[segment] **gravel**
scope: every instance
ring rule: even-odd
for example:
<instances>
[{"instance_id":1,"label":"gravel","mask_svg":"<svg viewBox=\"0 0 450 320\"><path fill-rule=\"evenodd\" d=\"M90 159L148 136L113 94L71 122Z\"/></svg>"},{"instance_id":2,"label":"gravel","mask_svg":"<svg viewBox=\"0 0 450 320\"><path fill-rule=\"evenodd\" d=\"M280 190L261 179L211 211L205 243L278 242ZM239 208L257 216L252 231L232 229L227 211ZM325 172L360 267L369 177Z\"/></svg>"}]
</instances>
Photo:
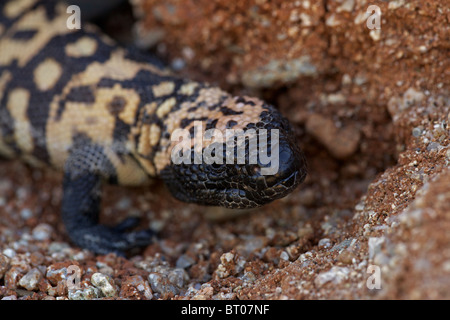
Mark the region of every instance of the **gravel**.
<instances>
[{"instance_id":1,"label":"gravel","mask_svg":"<svg viewBox=\"0 0 450 320\"><path fill-rule=\"evenodd\" d=\"M307 155L310 170L306 181L288 197L248 212L236 214L180 202L174 199L159 181L145 188L104 187L101 222L114 224L131 215L144 218L139 228L154 227L158 232L158 239L143 250L130 252L126 259L112 254L97 256L70 243L60 217L62 176L50 170L33 169L17 161L0 163L0 298L4 300L133 299L448 299L450 261L448 227L450 169L449 96L445 44L447 16L443 12L442 1L433 0L422 6L420 0L379 2L383 15L382 32L367 32L361 1L328 2L326 9L322 2L286 2L250 1L239 6L230 6L205 0L173 2L176 9L170 16L162 9L158 20L142 11L140 30L144 33L155 26L165 34L156 50L173 62L186 47L193 59L183 56L184 65L179 74L208 80L233 89L233 93L259 95L277 106L293 125L296 139ZM370 289L367 285L373 267L381 270L382 286ZM271 86L270 90L257 91L240 87L244 76L251 86ZM205 3L206 18L184 14ZM165 4L163 0L134 1L136 6ZM407 34L400 25L411 26Z\"/></svg>"}]
</instances>

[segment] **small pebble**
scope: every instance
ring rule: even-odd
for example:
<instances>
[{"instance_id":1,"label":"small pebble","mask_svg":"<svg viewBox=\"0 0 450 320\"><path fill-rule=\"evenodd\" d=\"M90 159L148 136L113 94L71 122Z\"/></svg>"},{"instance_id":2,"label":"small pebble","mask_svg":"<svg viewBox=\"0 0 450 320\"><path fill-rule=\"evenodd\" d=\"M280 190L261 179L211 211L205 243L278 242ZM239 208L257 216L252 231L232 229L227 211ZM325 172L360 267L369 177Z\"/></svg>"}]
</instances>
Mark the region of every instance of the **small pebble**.
<instances>
[{"instance_id":1,"label":"small pebble","mask_svg":"<svg viewBox=\"0 0 450 320\"><path fill-rule=\"evenodd\" d=\"M355 256L351 251L347 250L343 250L339 255L337 260L345 264L352 264L355 257Z\"/></svg>"},{"instance_id":2,"label":"small pebble","mask_svg":"<svg viewBox=\"0 0 450 320\"><path fill-rule=\"evenodd\" d=\"M134 275L127 278L122 282L120 296L123 297L129 298L130 292L131 292L133 296L140 296L141 294L147 299L152 299L153 295L149 284L142 276L138 275Z\"/></svg>"},{"instance_id":3,"label":"small pebble","mask_svg":"<svg viewBox=\"0 0 450 320\"><path fill-rule=\"evenodd\" d=\"M331 240L327 238L322 238L324 239L319 240L318 245L320 247L325 248L329 248L333 245L332 244Z\"/></svg>"},{"instance_id":4,"label":"small pebble","mask_svg":"<svg viewBox=\"0 0 450 320\"><path fill-rule=\"evenodd\" d=\"M384 237L370 237L368 241L368 245L369 259L373 259L375 255L381 251L382 244L384 243L385 239Z\"/></svg>"},{"instance_id":5,"label":"small pebble","mask_svg":"<svg viewBox=\"0 0 450 320\"><path fill-rule=\"evenodd\" d=\"M53 229L50 225L44 223L40 223L42 224L38 224L34 229L33 228L32 235L35 240L44 241L50 239Z\"/></svg>"},{"instance_id":6,"label":"small pebble","mask_svg":"<svg viewBox=\"0 0 450 320\"><path fill-rule=\"evenodd\" d=\"M14 250L10 248L7 248L3 250L3 255L4 255L9 258L13 258L16 254Z\"/></svg>"},{"instance_id":7,"label":"small pebble","mask_svg":"<svg viewBox=\"0 0 450 320\"><path fill-rule=\"evenodd\" d=\"M48 250L50 254L57 253L58 253L66 249L70 248L69 244L68 244L64 242L53 242L49 245Z\"/></svg>"},{"instance_id":8,"label":"small pebble","mask_svg":"<svg viewBox=\"0 0 450 320\"><path fill-rule=\"evenodd\" d=\"M100 290L92 286L88 286L88 287L82 289L74 290L69 290L68 295L69 300L90 300L98 298L100 298L102 295Z\"/></svg>"},{"instance_id":9,"label":"small pebble","mask_svg":"<svg viewBox=\"0 0 450 320\"><path fill-rule=\"evenodd\" d=\"M180 292L180 287L177 286L185 282L180 280L178 275L173 275L169 278L168 274L164 274L153 272L149 274L148 278L152 291L160 294L163 299L168 297L178 295ZM172 283L171 280L175 282L176 283Z\"/></svg>"},{"instance_id":10,"label":"small pebble","mask_svg":"<svg viewBox=\"0 0 450 320\"><path fill-rule=\"evenodd\" d=\"M323 272L316 276L314 283L319 287L325 284L326 283L330 282L334 284L338 284L342 282L343 280L347 279L350 272L350 269L346 267L338 267L334 266L330 270Z\"/></svg>"},{"instance_id":11,"label":"small pebble","mask_svg":"<svg viewBox=\"0 0 450 320\"><path fill-rule=\"evenodd\" d=\"M438 150L441 145L439 143L435 142L431 142L426 148L428 152L429 151L433 152Z\"/></svg>"},{"instance_id":12,"label":"small pebble","mask_svg":"<svg viewBox=\"0 0 450 320\"><path fill-rule=\"evenodd\" d=\"M176 267L178 268L185 269L189 267L195 263L195 262L192 258L188 256L183 254L177 259L176 263Z\"/></svg>"},{"instance_id":13,"label":"small pebble","mask_svg":"<svg viewBox=\"0 0 450 320\"><path fill-rule=\"evenodd\" d=\"M311 114L306 121L306 131L320 142L331 154L335 159L344 159L355 153L358 148L361 136L360 131L357 126L349 124L343 127L338 127L336 123L331 118L316 114Z\"/></svg>"},{"instance_id":14,"label":"small pebble","mask_svg":"<svg viewBox=\"0 0 450 320\"><path fill-rule=\"evenodd\" d=\"M422 133L422 129L418 127L414 127L416 128L413 128L412 133L413 136L415 137L419 137Z\"/></svg>"},{"instance_id":15,"label":"small pebble","mask_svg":"<svg viewBox=\"0 0 450 320\"><path fill-rule=\"evenodd\" d=\"M76 265L61 265L61 263L57 263L51 265L47 267L46 274L46 278L51 284L55 286L64 284L65 286L69 283L65 281L75 281L75 278L79 271L81 272L81 268Z\"/></svg>"},{"instance_id":16,"label":"small pebble","mask_svg":"<svg viewBox=\"0 0 450 320\"><path fill-rule=\"evenodd\" d=\"M115 285L112 279L107 275L100 273L94 273L91 278L91 283L96 287L101 290L105 297L113 297L117 295L117 290Z\"/></svg>"},{"instance_id":17,"label":"small pebble","mask_svg":"<svg viewBox=\"0 0 450 320\"><path fill-rule=\"evenodd\" d=\"M30 291L37 290L39 282L42 278L42 274L37 268L33 268L26 274L21 278L18 284L22 287Z\"/></svg>"},{"instance_id":18,"label":"small pebble","mask_svg":"<svg viewBox=\"0 0 450 320\"><path fill-rule=\"evenodd\" d=\"M6 272L4 276L4 283L6 287L10 289L14 289L17 287L18 277L24 273L24 271L21 267L14 265L13 266L9 268Z\"/></svg>"},{"instance_id":19,"label":"small pebble","mask_svg":"<svg viewBox=\"0 0 450 320\"><path fill-rule=\"evenodd\" d=\"M186 61L181 58L176 58L172 61L171 66L174 70L179 71L186 67Z\"/></svg>"},{"instance_id":20,"label":"small pebble","mask_svg":"<svg viewBox=\"0 0 450 320\"><path fill-rule=\"evenodd\" d=\"M282 251L280 255L280 259L287 261L289 261L289 256L287 252L286 251Z\"/></svg>"},{"instance_id":21,"label":"small pebble","mask_svg":"<svg viewBox=\"0 0 450 320\"><path fill-rule=\"evenodd\" d=\"M0 254L0 278L1 280L8 269L10 264L10 258L9 258L5 255L4 254Z\"/></svg>"},{"instance_id":22,"label":"small pebble","mask_svg":"<svg viewBox=\"0 0 450 320\"><path fill-rule=\"evenodd\" d=\"M169 272L168 275L168 279L171 283L180 288L182 288L183 287L185 283L189 278L185 270L180 268L176 269L174 269Z\"/></svg>"},{"instance_id":23,"label":"small pebble","mask_svg":"<svg viewBox=\"0 0 450 320\"><path fill-rule=\"evenodd\" d=\"M26 208L25 208L20 211L20 215L22 219L26 220L32 217L33 215L32 211L30 209Z\"/></svg>"},{"instance_id":24,"label":"small pebble","mask_svg":"<svg viewBox=\"0 0 450 320\"><path fill-rule=\"evenodd\" d=\"M127 210L131 207L132 203L131 199L127 197L124 197L120 199L120 201L116 204L116 208L120 210Z\"/></svg>"}]
</instances>

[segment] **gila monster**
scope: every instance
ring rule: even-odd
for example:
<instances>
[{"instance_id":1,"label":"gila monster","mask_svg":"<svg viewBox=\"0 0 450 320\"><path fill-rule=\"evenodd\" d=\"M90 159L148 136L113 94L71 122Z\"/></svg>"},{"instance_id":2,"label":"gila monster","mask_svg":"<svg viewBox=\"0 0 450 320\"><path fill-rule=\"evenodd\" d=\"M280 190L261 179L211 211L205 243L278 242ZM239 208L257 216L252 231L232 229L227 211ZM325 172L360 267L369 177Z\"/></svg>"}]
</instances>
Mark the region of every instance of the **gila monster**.
<instances>
[{"instance_id":1,"label":"gila monster","mask_svg":"<svg viewBox=\"0 0 450 320\"><path fill-rule=\"evenodd\" d=\"M304 180L306 173L306 160L295 139L288 121L272 106L257 98L244 96L236 97L212 85L177 77L154 57L134 49L123 49L92 25L84 23L81 29L68 29L66 22L68 18L67 5L60 2L31 0L15 0L0 2L0 155L4 158L20 158L33 166L48 166L63 172L63 191L61 214L68 236L74 244L100 254L112 252L122 255L131 248L148 245L153 235L152 230L126 231L137 222L131 217L114 227L98 224L102 182L130 186L147 185L152 178L161 178L175 198L186 202L232 208L250 208L260 206L285 196ZM206 128L251 130L276 129L279 134L279 168L274 175L262 175L260 171L267 164L257 163L183 163L175 164L171 159L171 151L175 147L170 135L178 128L184 128L193 135L195 121L201 121Z\"/></svg>"}]
</instances>

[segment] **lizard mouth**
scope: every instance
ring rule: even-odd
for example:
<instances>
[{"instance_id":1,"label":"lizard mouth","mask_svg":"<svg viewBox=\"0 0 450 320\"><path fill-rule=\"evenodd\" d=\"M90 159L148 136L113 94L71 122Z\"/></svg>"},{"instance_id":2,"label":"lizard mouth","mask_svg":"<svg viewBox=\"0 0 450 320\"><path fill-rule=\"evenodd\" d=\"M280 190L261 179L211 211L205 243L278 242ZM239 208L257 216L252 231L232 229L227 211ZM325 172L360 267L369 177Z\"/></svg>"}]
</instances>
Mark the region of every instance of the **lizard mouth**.
<instances>
[{"instance_id":1,"label":"lizard mouth","mask_svg":"<svg viewBox=\"0 0 450 320\"><path fill-rule=\"evenodd\" d=\"M256 190L249 188L242 188L244 189L234 188L226 189L222 191L222 198L221 205L228 208L242 209L246 209L258 207L283 197L290 193L294 189L303 181L304 177L298 171L293 173L272 186L261 190Z\"/></svg>"}]
</instances>

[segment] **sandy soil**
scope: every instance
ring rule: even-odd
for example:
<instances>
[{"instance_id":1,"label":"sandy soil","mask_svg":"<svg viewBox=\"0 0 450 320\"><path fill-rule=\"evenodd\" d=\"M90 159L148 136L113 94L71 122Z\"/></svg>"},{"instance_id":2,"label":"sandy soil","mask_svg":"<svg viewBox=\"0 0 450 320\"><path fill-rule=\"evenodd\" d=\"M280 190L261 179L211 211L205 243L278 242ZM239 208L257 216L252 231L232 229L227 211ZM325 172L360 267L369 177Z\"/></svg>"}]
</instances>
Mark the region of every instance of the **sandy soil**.
<instances>
[{"instance_id":1,"label":"sandy soil","mask_svg":"<svg viewBox=\"0 0 450 320\"><path fill-rule=\"evenodd\" d=\"M183 204L173 199L159 180L149 189L129 189L107 186L104 190L102 222L114 224L129 215L142 216L141 228L149 226L160 232L154 244L123 259L114 255L95 256L70 244L58 214L61 197L61 176L51 171L32 169L18 162L1 162L0 170L0 298L11 299L330 299L450 299L450 167L449 38L450 8L441 1L406 1L374 2L381 10L380 29L369 29L366 22L377 17L364 14L370 3L362 0L310 1L134 0L136 43L158 54L182 75L214 83L234 93L257 95L276 105L294 126L298 142L307 155L310 170L306 181L288 197L256 210L239 212ZM119 10L100 22L106 31L125 42L131 42L131 9ZM71 287L77 275L81 282Z\"/></svg>"}]
</instances>

